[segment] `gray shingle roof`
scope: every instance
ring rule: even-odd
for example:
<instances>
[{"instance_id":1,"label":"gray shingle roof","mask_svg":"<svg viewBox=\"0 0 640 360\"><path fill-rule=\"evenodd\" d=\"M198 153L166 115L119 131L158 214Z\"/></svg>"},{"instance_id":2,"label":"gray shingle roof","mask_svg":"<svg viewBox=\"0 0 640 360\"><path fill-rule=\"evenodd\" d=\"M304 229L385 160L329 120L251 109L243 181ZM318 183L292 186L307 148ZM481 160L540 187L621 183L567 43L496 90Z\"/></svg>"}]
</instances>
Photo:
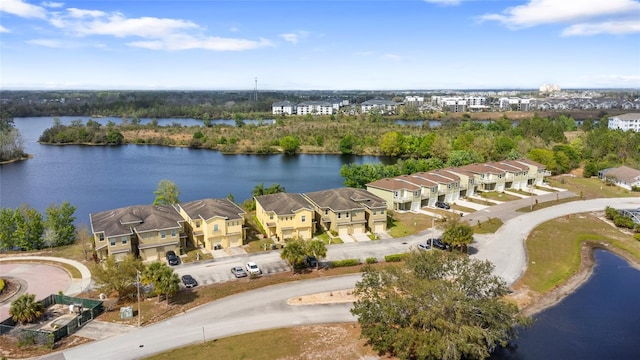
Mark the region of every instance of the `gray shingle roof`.
<instances>
[{"instance_id":1,"label":"gray shingle roof","mask_svg":"<svg viewBox=\"0 0 640 360\"><path fill-rule=\"evenodd\" d=\"M314 192L303 194L321 208L329 208L335 211L343 211L355 209L362 209L363 207L374 208L386 207L386 202L379 197L363 189L349 188L336 188L338 189L333 189Z\"/></svg>"},{"instance_id":2,"label":"gray shingle roof","mask_svg":"<svg viewBox=\"0 0 640 360\"><path fill-rule=\"evenodd\" d=\"M183 203L178 205L184 210L191 219L201 218L205 221L215 217L219 217L227 219L241 219L245 211L243 210L234 203L228 199L216 199L209 198L185 203Z\"/></svg>"},{"instance_id":3,"label":"gray shingle roof","mask_svg":"<svg viewBox=\"0 0 640 360\"><path fill-rule=\"evenodd\" d=\"M94 233L104 232L106 237L130 235L133 227L137 233L156 230L177 229L181 229L181 224L185 220L170 206L140 205L127 207L90 214L90 219L92 231Z\"/></svg>"},{"instance_id":4,"label":"gray shingle roof","mask_svg":"<svg viewBox=\"0 0 640 360\"><path fill-rule=\"evenodd\" d=\"M303 209L307 209L313 211L311 204L300 194L280 193L264 195L255 197L255 199L262 207L266 211L272 211L279 215L293 214Z\"/></svg>"}]
</instances>

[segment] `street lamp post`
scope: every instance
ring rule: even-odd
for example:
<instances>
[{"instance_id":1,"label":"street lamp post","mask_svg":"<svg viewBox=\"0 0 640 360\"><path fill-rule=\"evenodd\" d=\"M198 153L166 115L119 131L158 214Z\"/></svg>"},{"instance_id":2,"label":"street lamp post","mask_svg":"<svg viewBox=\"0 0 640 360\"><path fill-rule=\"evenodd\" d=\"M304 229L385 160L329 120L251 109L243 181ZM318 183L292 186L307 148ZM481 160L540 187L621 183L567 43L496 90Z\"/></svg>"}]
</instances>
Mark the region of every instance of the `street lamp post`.
<instances>
[{"instance_id":1,"label":"street lamp post","mask_svg":"<svg viewBox=\"0 0 640 360\"><path fill-rule=\"evenodd\" d=\"M142 326L141 325L141 316L140 297L140 276L141 274L139 270L137 270L137 275L136 273L137 281L137 291L138 311L138 327Z\"/></svg>"}]
</instances>

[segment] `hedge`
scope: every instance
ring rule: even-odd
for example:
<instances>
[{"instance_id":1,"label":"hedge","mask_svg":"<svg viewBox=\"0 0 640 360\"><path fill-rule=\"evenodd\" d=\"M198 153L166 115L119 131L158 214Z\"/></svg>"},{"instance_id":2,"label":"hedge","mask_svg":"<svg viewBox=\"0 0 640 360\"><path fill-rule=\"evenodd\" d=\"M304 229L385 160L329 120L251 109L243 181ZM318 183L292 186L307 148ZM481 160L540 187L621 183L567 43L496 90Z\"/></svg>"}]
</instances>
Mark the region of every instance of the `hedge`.
<instances>
[{"instance_id":1,"label":"hedge","mask_svg":"<svg viewBox=\"0 0 640 360\"><path fill-rule=\"evenodd\" d=\"M393 254L385 256L385 261L388 262L399 262L404 260L404 258L408 255L405 253L402 253L398 254Z\"/></svg>"},{"instance_id":2,"label":"hedge","mask_svg":"<svg viewBox=\"0 0 640 360\"><path fill-rule=\"evenodd\" d=\"M374 264L378 262L377 259L378 258L373 257L370 257L366 258L366 264Z\"/></svg>"},{"instance_id":3,"label":"hedge","mask_svg":"<svg viewBox=\"0 0 640 360\"><path fill-rule=\"evenodd\" d=\"M343 259L345 260L341 260L333 261L331 263L331 267L344 267L360 265L361 263L362 262L358 259Z\"/></svg>"}]
</instances>

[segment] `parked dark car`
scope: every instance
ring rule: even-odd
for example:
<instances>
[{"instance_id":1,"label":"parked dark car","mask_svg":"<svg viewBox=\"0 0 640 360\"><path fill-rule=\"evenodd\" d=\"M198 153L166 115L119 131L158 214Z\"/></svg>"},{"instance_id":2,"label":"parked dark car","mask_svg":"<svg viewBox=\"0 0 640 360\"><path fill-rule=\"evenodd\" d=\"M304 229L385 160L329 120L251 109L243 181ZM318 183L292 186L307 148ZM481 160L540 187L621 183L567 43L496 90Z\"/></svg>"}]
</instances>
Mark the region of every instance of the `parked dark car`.
<instances>
[{"instance_id":1,"label":"parked dark car","mask_svg":"<svg viewBox=\"0 0 640 360\"><path fill-rule=\"evenodd\" d=\"M443 209L450 209L450 205L445 202L439 201L438 200L435 204L436 207Z\"/></svg>"},{"instance_id":2,"label":"parked dark car","mask_svg":"<svg viewBox=\"0 0 640 360\"><path fill-rule=\"evenodd\" d=\"M174 266L179 264L179 259L175 252L173 251L169 251L167 252L166 253L166 258L169 265Z\"/></svg>"},{"instance_id":3,"label":"parked dark car","mask_svg":"<svg viewBox=\"0 0 640 360\"><path fill-rule=\"evenodd\" d=\"M432 238L427 241L427 243L432 245L435 248L437 248L441 250L447 250L449 249L449 245L444 243L442 240L442 238Z\"/></svg>"},{"instance_id":4,"label":"parked dark car","mask_svg":"<svg viewBox=\"0 0 640 360\"><path fill-rule=\"evenodd\" d=\"M186 288L192 288L198 285L197 281L190 275L186 274L188 275L184 275L181 277L182 281Z\"/></svg>"},{"instance_id":5,"label":"parked dark car","mask_svg":"<svg viewBox=\"0 0 640 360\"><path fill-rule=\"evenodd\" d=\"M305 264L309 267L315 267L318 265L317 258L313 256L305 256L305 260L304 258Z\"/></svg>"},{"instance_id":6,"label":"parked dark car","mask_svg":"<svg viewBox=\"0 0 640 360\"><path fill-rule=\"evenodd\" d=\"M231 268L231 272L236 278L247 277L247 274L243 268L239 266L238 266Z\"/></svg>"}]
</instances>

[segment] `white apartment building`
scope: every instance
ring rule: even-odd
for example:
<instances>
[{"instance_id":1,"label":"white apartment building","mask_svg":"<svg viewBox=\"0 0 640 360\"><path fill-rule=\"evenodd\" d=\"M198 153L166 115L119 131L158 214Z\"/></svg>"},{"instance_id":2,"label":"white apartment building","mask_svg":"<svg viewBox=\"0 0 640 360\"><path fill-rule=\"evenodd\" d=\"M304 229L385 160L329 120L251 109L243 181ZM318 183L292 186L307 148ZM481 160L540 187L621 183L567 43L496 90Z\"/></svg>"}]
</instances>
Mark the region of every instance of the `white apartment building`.
<instances>
[{"instance_id":1,"label":"white apartment building","mask_svg":"<svg viewBox=\"0 0 640 360\"><path fill-rule=\"evenodd\" d=\"M379 109L381 113L385 114L390 113L395 113L398 104L393 101L382 99L372 99L366 101L361 104L361 111L363 114L369 112L374 109Z\"/></svg>"},{"instance_id":2,"label":"white apartment building","mask_svg":"<svg viewBox=\"0 0 640 360\"><path fill-rule=\"evenodd\" d=\"M287 115L291 115L296 113L296 105L292 103L289 101L280 101L272 104L272 114L275 115L281 115L285 114Z\"/></svg>"},{"instance_id":3,"label":"white apartment building","mask_svg":"<svg viewBox=\"0 0 640 360\"><path fill-rule=\"evenodd\" d=\"M330 102L322 101L305 101L307 102L302 102L297 105L297 115L304 115L308 114L315 115L329 115L333 114L334 107Z\"/></svg>"},{"instance_id":4,"label":"white apartment building","mask_svg":"<svg viewBox=\"0 0 640 360\"><path fill-rule=\"evenodd\" d=\"M525 98L504 97L499 99L500 109L504 111L528 111L533 110L534 100Z\"/></svg>"},{"instance_id":5,"label":"white apartment building","mask_svg":"<svg viewBox=\"0 0 640 360\"><path fill-rule=\"evenodd\" d=\"M636 132L640 132L640 113L629 113L611 117L608 118L608 129L620 129L624 131L631 130Z\"/></svg>"}]
</instances>

